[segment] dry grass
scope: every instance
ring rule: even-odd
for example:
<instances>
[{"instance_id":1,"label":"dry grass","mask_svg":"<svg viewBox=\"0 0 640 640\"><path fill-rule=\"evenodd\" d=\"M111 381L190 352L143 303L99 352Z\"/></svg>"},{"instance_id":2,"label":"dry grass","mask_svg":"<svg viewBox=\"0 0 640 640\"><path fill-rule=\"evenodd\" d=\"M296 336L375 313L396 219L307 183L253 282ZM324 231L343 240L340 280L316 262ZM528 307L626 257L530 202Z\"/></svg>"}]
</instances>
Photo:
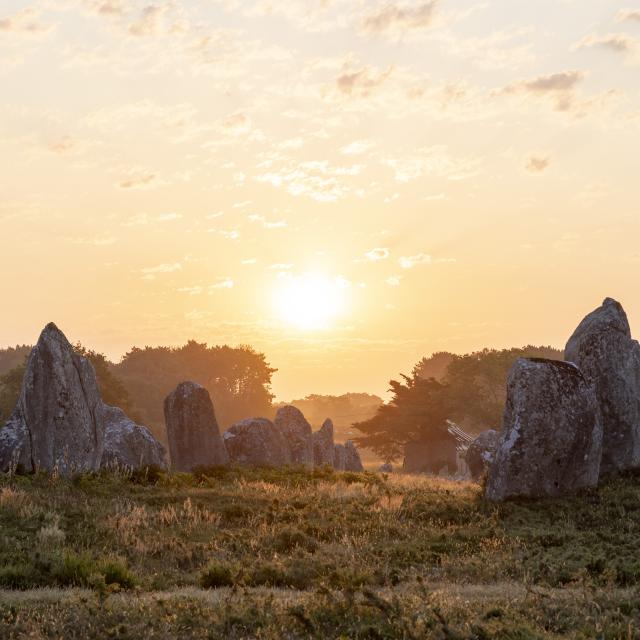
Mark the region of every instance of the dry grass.
<instances>
[{"instance_id":1,"label":"dry grass","mask_svg":"<svg viewBox=\"0 0 640 640\"><path fill-rule=\"evenodd\" d=\"M0 479L0 584L20 590L0 592L0 637L97 637L108 628L118 637L332 638L477 638L638 637L640 572L640 482L634 478L614 479L594 494L568 500L515 502L497 506L483 502L478 485L437 478L368 474L342 474L319 470L261 470L215 469L208 472L130 478L124 475L80 476L71 482L39 476ZM79 585L90 589L55 590L61 585Z\"/></svg>"}]
</instances>

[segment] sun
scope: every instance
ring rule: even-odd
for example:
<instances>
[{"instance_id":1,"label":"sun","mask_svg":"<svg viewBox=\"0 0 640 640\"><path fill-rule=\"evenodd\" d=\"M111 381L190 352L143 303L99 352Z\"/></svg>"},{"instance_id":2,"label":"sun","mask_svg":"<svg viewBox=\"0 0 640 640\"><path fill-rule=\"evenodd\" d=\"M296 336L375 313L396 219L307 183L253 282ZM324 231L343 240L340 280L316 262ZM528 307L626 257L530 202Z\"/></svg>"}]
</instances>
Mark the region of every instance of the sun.
<instances>
[{"instance_id":1,"label":"sun","mask_svg":"<svg viewBox=\"0 0 640 640\"><path fill-rule=\"evenodd\" d=\"M280 279L274 295L274 305L278 316L288 325L304 331L328 329L339 315L344 313L347 284L342 278L330 278L321 274L308 273L298 276L288 274Z\"/></svg>"}]
</instances>

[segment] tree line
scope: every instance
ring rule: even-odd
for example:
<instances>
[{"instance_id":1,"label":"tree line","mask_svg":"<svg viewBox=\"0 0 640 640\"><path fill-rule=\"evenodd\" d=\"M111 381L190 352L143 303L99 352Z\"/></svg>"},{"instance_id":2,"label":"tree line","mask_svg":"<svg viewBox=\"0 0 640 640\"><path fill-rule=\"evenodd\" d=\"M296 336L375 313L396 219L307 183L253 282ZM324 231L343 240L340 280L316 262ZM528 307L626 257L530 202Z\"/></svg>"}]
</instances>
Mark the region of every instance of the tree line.
<instances>
[{"instance_id":1,"label":"tree line","mask_svg":"<svg viewBox=\"0 0 640 640\"><path fill-rule=\"evenodd\" d=\"M550 347L529 345L525 347L499 350L487 349L463 355L441 352L420 360L409 375L401 375L401 380L390 380L391 400L381 406L373 417L352 425L361 434L354 439L359 446L372 450L385 460L394 461L402 458L406 444L410 442L434 442L446 436L448 421L456 422L472 435L488 429L500 429L506 396L506 379L510 369L518 357L562 359L562 351Z\"/></svg>"}]
</instances>

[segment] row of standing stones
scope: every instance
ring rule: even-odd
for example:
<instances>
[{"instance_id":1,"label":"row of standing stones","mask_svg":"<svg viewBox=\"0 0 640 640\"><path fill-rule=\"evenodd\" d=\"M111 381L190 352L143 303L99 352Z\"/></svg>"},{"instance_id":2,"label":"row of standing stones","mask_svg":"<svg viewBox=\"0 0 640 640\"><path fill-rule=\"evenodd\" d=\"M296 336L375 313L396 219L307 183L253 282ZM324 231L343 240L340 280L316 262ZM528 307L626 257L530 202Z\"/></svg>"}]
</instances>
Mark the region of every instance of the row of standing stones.
<instances>
[{"instance_id":1,"label":"row of standing stones","mask_svg":"<svg viewBox=\"0 0 640 640\"><path fill-rule=\"evenodd\" d=\"M617 301L607 298L600 307L584 318L567 343L563 361L536 359L518 359L509 373L507 383L507 397L501 433L491 430L480 435L468 449L467 460L472 476L479 477L486 474L486 498L495 502L517 497L559 497L597 486L604 475L638 469L640 465L640 345L632 337L626 313Z\"/></svg>"},{"instance_id":2,"label":"row of standing stones","mask_svg":"<svg viewBox=\"0 0 640 640\"><path fill-rule=\"evenodd\" d=\"M136 424L121 409L103 404L95 372L90 362L77 354L62 332L52 323L45 327L29 357L18 402L9 420L0 430L0 472L19 468L27 472L44 470L68 476L74 473L121 468L134 470L150 466L168 469L166 450L147 428ZM332 420L327 420L318 432L313 433L310 425L298 409L289 406L279 409L275 422L260 418L245 420L235 424L221 437L210 395L205 388L193 382L181 383L166 399L164 405L171 466L176 471L190 471L198 467L232 464L249 465L329 465L339 470L363 472L359 454L353 442L334 444Z\"/></svg>"}]
</instances>

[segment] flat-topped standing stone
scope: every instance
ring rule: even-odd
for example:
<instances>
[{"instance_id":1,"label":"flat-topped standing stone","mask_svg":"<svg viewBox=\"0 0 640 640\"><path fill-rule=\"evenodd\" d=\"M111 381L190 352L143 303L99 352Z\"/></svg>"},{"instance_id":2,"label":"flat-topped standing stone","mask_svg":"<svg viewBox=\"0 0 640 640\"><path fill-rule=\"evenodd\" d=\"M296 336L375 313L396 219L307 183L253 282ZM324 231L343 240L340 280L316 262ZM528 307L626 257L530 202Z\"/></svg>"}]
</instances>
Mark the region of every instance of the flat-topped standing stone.
<instances>
[{"instance_id":1,"label":"flat-topped standing stone","mask_svg":"<svg viewBox=\"0 0 640 640\"><path fill-rule=\"evenodd\" d=\"M469 446L466 455L466 461L473 479L477 480L482 478L491 466L495 458L500 435L496 430L487 430L479 435Z\"/></svg>"},{"instance_id":2,"label":"flat-topped standing stone","mask_svg":"<svg viewBox=\"0 0 640 640\"><path fill-rule=\"evenodd\" d=\"M224 434L223 438L231 461L236 464L251 466L283 466L291 463L291 454L287 441L281 432L274 425L271 421L263 418L252 418L235 423Z\"/></svg>"},{"instance_id":3,"label":"flat-topped standing stone","mask_svg":"<svg viewBox=\"0 0 640 640\"><path fill-rule=\"evenodd\" d=\"M292 464L313 466L314 462L314 454L313 447L312 430L311 426L300 410L293 406L289 405L278 409L275 420L275 426L283 435L288 444L291 454L291 460Z\"/></svg>"},{"instance_id":4,"label":"flat-topped standing stone","mask_svg":"<svg viewBox=\"0 0 640 640\"><path fill-rule=\"evenodd\" d=\"M334 435L334 426L332 420L326 419L319 431L313 433L313 440L314 462L315 466L321 466L326 465L333 466L335 454Z\"/></svg>"},{"instance_id":5,"label":"flat-topped standing stone","mask_svg":"<svg viewBox=\"0 0 640 640\"><path fill-rule=\"evenodd\" d=\"M12 464L19 464L25 471L48 470L67 476L77 472L95 471L99 469L104 445L104 416L102 400L94 369L88 360L76 354L65 335L51 322L45 327L29 357L17 406L7 424L0 432L0 466L4 471Z\"/></svg>"},{"instance_id":6,"label":"flat-topped standing stone","mask_svg":"<svg viewBox=\"0 0 640 640\"><path fill-rule=\"evenodd\" d=\"M603 447L601 473L608 473L640 467L640 345L632 337L626 314L620 304L613 299L607 298L600 307L585 317L567 343L565 351L565 359L576 364L595 387L598 402L600 406L603 431Z\"/></svg>"},{"instance_id":7,"label":"flat-topped standing stone","mask_svg":"<svg viewBox=\"0 0 640 640\"><path fill-rule=\"evenodd\" d=\"M345 471L360 472L365 471L361 461L360 455L354 443L350 440L345 442Z\"/></svg>"},{"instance_id":8,"label":"flat-topped standing stone","mask_svg":"<svg viewBox=\"0 0 640 640\"><path fill-rule=\"evenodd\" d=\"M486 495L489 500L498 501L517 496L531 497L560 496L575 493L581 489L597 486L602 448L602 429L595 392L580 370L572 364L558 361L519 358L508 376L507 397L502 432L494 461L489 472Z\"/></svg>"},{"instance_id":9,"label":"flat-topped standing stone","mask_svg":"<svg viewBox=\"0 0 640 640\"><path fill-rule=\"evenodd\" d=\"M200 385L193 382L183 382L165 399L164 409L171 462L172 467L179 471L190 471L199 466L211 466L227 464L229 460L227 452L219 432L214 410L208 391Z\"/></svg>"},{"instance_id":10,"label":"flat-topped standing stone","mask_svg":"<svg viewBox=\"0 0 640 640\"><path fill-rule=\"evenodd\" d=\"M151 433L146 427L136 424L119 408L105 405L105 435L104 448L101 467L108 469L116 469L121 468L134 470L150 466L155 466L163 469L167 469L166 452L163 446Z\"/></svg>"}]
</instances>

